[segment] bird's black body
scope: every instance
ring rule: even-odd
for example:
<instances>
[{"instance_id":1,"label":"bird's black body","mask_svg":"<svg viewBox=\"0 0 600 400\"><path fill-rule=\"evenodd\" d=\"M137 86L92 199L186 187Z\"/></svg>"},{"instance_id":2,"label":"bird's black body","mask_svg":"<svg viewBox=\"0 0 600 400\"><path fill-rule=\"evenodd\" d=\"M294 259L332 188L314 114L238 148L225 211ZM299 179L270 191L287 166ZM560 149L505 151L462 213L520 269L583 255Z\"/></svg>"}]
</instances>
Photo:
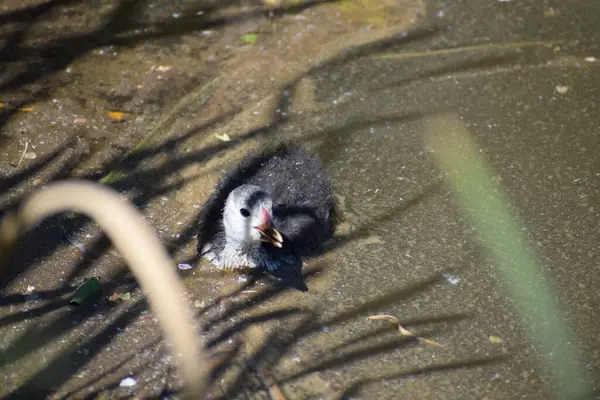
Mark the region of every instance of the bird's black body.
<instances>
[{"instance_id":1,"label":"bird's black body","mask_svg":"<svg viewBox=\"0 0 600 400\"><path fill-rule=\"evenodd\" d=\"M283 144L273 149L251 154L244 159L237 168L225 175L217 185L213 193L203 208L200 217L200 228L198 250L202 255L209 250L219 252L224 248L226 239L222 221L224 204L230 192L239 186L248 184L258 186L268 193L272 200L273 225L283 236L283 248L277 248L266 243L261 245L272 259L281 260L295 256L309 255L319 249L321 245L333 235L335 224L335 203L330 182L319 159L307 154L300 146ZM204 247L209 242L210 249Z\"/></svg>"}]
</instances>

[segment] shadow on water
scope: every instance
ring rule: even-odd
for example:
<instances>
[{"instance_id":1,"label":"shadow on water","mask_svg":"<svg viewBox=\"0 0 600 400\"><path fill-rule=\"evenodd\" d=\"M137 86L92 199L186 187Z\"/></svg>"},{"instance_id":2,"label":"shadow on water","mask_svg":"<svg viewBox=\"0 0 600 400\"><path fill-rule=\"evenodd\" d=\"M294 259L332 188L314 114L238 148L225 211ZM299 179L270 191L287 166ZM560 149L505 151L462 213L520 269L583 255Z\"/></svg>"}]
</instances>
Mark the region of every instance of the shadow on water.
<instances>
[{"instance_id":1,"label":"shadow on water","mask_svg":"<svg viewBox=\"0 0 600 400\"><path fill-rule=\"evenodd\" d=\"M97 314L100 310L86 306L73 310L64 310L67 305L65 298L74 288L74 280L107 250L109 243L103 238L98 240L85 252L84 256L76 265L65 284L60 290L39 293L46 302L43 306L0 319L0 325L5 326L25 320L40 317L53 310L60 310L62 315L52 322L29 331L11 344L4 354L3 363L16 361L49 343L74 328L73 320L77 320L80 324ZM89 349L90 353L84 357L72 350L62 355L40 371L15 391L15 395L48 394L89 362L122 328L127 326L146 309L143 303L131 308L99 333L92 335L81 346ZM284 340L274 335L254 357L248 365L258 363L268 354L270 360L279 358L299 339L320 329L323 324L310 310L293 308L240 319L236 324L224 328L215 339L210 340L209 347L217 346L245 330L248 326L297 316L308 315L296 330ZM246 301L230 306L222 315L206 321L204 325L206 332L220 329L220 325L227 325L228 318L244 314L250 305L260 305L281 295L291 289L290 282L275 280L268 287ZM55 241L55 247L65 243L65 237L56 233L83 226L85 219L70 219L65 221L59 217L52 222L43 224L44 230L37 228L24 238L23 244L43 242L47 257L54 252L45 238L48 233L63 240ZM416 291L417 287L391 294L324 323L334 325L351 319L363 312L386 304L390 304ZM384 345L371 348L367 351L313 366L311 370L326 368L328 364L337 365L376 354L406 342L396 340ZM378 217L374 223L392 218L430 193L433 188ZM345 237L340 237L332 244L332 248L349 242L361 236L370 227L366 226ZM19 251L11 264L25 267L33 260L28 252ZM244 374L249 373L250 369L240 375L237 381L222 398L228 398L239 390L243 390ZM4 305L26 302L26 296L9 295L1 299ZM217 379L227 368L230 359L225 359L213 373L213 380ZM243 287L231 297L254 285L257 280L265 278L258 273ZM321 271L317 269L304 271L303 280L309 280ZM126 279L124 273L120 276L109 277L109 281L119 285ZM158 195L170 193L171 187L161 189ZM194 232L194 226L186 226L183 231ZM152 197L149 192L141 192L140 196ZM170 249L178 248L172 243L167 243ZM231 352L231 359L239 354ZM219 148L229 146L220 143ZM274 355L275 348L281 349ZM24 271L17 268L16 273ZM208 156L202 153L199 157ZM123 185L122 181L115 185ZM432 284L433 280L424 284ZM29 260L26 264L22 259Z\"/></svg>"},{"instance_id":2,"label":"shadow on water","mask_svg":"<svg viewBox=\"0 0 600 400\"><path fill-rule=\"evenodd\" d=\"M212 381L217 382L236 358L242 357L244 366L231 385L224 389L220 398L230 398L246 390L244 381L259 367L273 365L298 341L320 331L324 325L333 326L340 325L376 308L396 303L438 282L439 274L407 288L400 289L328 318L302 307L284 309L274 312L243 316L248 311L291 290L289 282L274 279L265 288L241 302L235 302L222 313L217 310L216 305L237 297L263 277L257 274L235 291L215 301L200 312L199 318L204 321L204 334L213 336L208 343L209 350L213 350ZM53 39L40 45L25 45L24 38L33 24L59 7L69 6L79 2L56 0L0 16L0 24L17 23L18 28L7 37L0 52L12 63L26 66L16 73L10 72L0 80L0 92L20 88L48 78L92 49L108 45L131 46L141 41L205 29L244 18L245 14L219 19L217 7L197 6L205 12L202 17L183 18L175 22L152 25L152 32L136 34L134 30L150 26L132 23L143 1L120 1L99 26L87 32ZM167 178L189 165L204 162L253 138L271 139L277 128L286 123L286 118L273 110L271 124L248 132L238 142L223 142L171 159L165 164L142 167L143 163L178 146L186 139L203 134L212 126L231 117L225 115L189 131L181 136L144 149L123 159L107 160L104 168L83 177L96 180L110 170L121 170L127 173L109 184L119 191L135 190L134 203L141 208L158 196L167 196L186 183L182 178L166 184ZM59 311L59 316L53 321L30 330L12 342L2 354L1 365L15 362L75 328L73 322L80 326L99 312L111 310L113 306L71 308L64 299L75 288L75 280L106 252L110 244L103 235L91 244L69 274L62 288L39 293L45 304L30 310L0 318L0 326L5 327L25 320L38 318L52 311ZM70 348L24 382L11 395L21 398L47 396L71 378L147 308L144 300L122 308L120 314L98 333L90 333L80 346L90 350L85 356ZM68 234L89 224L86 218L55 217L45 222L24 237L10 264L11 271L1 271L0 289L4 289L38 259L46 259L68 243ZM343 365L409 345L413 339L401 337L384 340L389 330L378 329L324 351L327 355L304 366L301 371L282 380L291 381L312 372ZM437 31L429 29L404 36L385 39L378 43L354 48L329 62L306 72L305 76L335 64L382 51L389 46L428 38ZM359 126L368 126L382 122L376 118L366 121L349 121L342 126L307 135L305 140L322 139L320 150L327 164L341 150L340 135L351 134ZM289 321L289 328L284 332L270 334L250 357L243 356L237 337L251 326L275 320ZM426 188L407 202L394 206L351 234L337 237L329 249L348 244L360 237L374 224L394 218L439 189L439 183ZM27 169L0 180L0 189L10 191L53 163L66 151L66 145ZM398 372L395 376L406 376L500 362L499 358L460 361ZM167 240L165 245L173 253L193 240L202 218L200 212L181 232L177 238ZM67 166L50 177L49 181L69 176L76 165L88 161L84 155L71 159ZM468 316L462 315L440 315L427 320L412 320L411 324L451 323ZM48 96L52 89L52 80L29 94L22 105ZM79 391L117 370L136 354L130 354L74 392ZM344 392L349 395L371 381L391 378L392 374L354 381ZM421 79L474 66L468 62L415 77ZM27 296L7 295L0 299L2 306L27 303ZM280 91L278 109L289 109L289 98L282 93L293 88L301 78ZM276 10L275 15L298 12L320 2L312 1L287 9ZM380 338L380 343L353 350L346 349L349 344ZM107 278L113 284L132 284L123 272ZM391 116L389 120L406 121L420 119L424 114ZM302 278L308 282L321 271L317 268L303 272ZM86 396L90 398L104 390L115 388L119 382L115 381ZM3 110L0 127L12 116L12 111ZM218 348L234 337L234 345L223 352ZM15 206L21 200L18 195L8 206ZM233 315L238 317L235 323L228 322ZM157 339L151 339L149 346L155 345Z\"/></svg>"},{"instance_id":3,"label":"shadow on water","mask_svg":"<svg viewBox=\"0 0 600 400\"><path fill-rule=\"evenodd\" d=\"M27 95L0 110L0 128L18 112L19 107L49 98L57 83L52 81L52 76L94 49L111 46L130 47L153 40L179 36L189 33L213 29L229 24L234 24L269 13L274 18L297 13L322 3L334 2L339 0L318 0L299 2L292 6L269 9L264 6L258 6L224 16L223 9L243 3L238 1L226 1L218 2L201 0L193 2L182 10L182 17L175 19L170 16L149 17L144 13L152 8L149 0L122 0L108 8L98 8L103 5L89 1L61 0L51 0L36 5L26 6L15 11L0 14L0 36L3 40L0 49L0 57L6 63L0 71L0 94L12 90L26 90ZM49 35L39 39L33 43L27 40L38 23L51 21L63 9L72 14L94 13L101 16L87 31L61 35L55 30ZM32 84L41 84L33 89Z\"/></svg>"},{"instance_id":4,"label":"shadow on water","mask_svg":"<svg viewBox=\"0 0 600 400\"><path fill-rule=\"evenodd\" d=\"M407 369L402 370L396 373L378 375L374 377L365 379L360 378L343 390L339 392L335 399L345 399L351 396L358 395L358 391L363 387L369 384L380 382L384 380L396 380L401 379L438 372L445 372L468 368L475 368L488 365L495 364L505 361L508 357L502 356L497 357L479 358L468 360L447 363L443 363L419 368Z\"/></svg>"},{"instance_id":5,"label":"shadow on water","mask_svg":"<svg viewBox=\"0 0 600 400\"><path fill-rule=\"evenodd\" d=\"M126 312L120 315L98 333L94 335L84 342L82 346L88 350L84 353L78 348L64 351L57 357L48 363L46 367L32 377L18 390L13 394L21 398L33 398L46 397L52 394L57 384L70 376L69 371L78 370L87 363L107 345L111 343L116 335L121 334L121 326L125 326L147 309L147 304L145 300L133 304ZM59 319L48 326L44 326L28 332L5 353L6 360L13 361L24 355L16 352L21 349L31 349L41 346L39 339L47 335L49 340L61 334L66 329L74 329L73 321L79 321L80 325L85 319L90 317L89 309L79 313L71 313Z\"/></svg>"},{"instance_id":6,"label":"shadow on water","mask_svg":"<svg viewBox=\"0 0 600 400\"><path fill-rule=\"evenodd\" d=\"M310 310L291 309L285 311L280 318L286 318L285 313L298 314L299 317L292 321L285 319L289 329L279 334L272 333L246 362L247 368L242 369L234 383L228 386L219 398L232 398L243 393L244 387L243 383L249 379L252 370L271 370L294 344L322 331L324 325L332 329L380 307L396 303L420 292L439 281L442 276L436 275L412 286L394 291L386 295L372 300L346 311L327 318ZM303 363L299 371L288 376L279 377L279 383L290 382L312 373L342 366L410 346L417 339L399 336L394 328L376 328L368 332L327 348L322 348L307 363ZM427 367L403 371L397 376L425 373L429 370L443 370L463 368L488 363L500 362L502 358L490 357L485 359L457 361L451 364L433 365ZM464 314L433 317L427 320L411 321L420 324L429 324L433 322L445 322L452 323L468 317ZM246 318L225 332L229 332L255 321ZM356 381L348 391L354 391L370 380L366 379L362 381ZM263 301L264 294L262 292L246 304ZM386 379L383 375L370 379L375 380ZM218 337L218 340L226 340L228 335ZM431 330L424 333L429 335L436 332ZM261 315L255 318L260 321Z\"/></svg>"}]
</instances>

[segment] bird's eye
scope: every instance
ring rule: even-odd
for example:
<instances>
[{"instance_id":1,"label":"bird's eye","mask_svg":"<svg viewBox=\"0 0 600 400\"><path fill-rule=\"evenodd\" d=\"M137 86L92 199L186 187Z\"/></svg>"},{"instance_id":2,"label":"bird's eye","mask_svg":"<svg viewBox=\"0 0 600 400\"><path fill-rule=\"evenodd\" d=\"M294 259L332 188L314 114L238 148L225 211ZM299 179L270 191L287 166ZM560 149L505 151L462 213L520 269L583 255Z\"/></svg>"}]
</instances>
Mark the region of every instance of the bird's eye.
<instances>
[{"instance_id":1,"label":"bird's eye","mask_svg":"<svg viewBox=\"0 0 600 400\"><path fill-rule=\"evenodd\" d=\"M250 216L250 212L247 209L243 208L241 210L240 208L240 213L244 218L245 216L245 218Z\"/></svg>"}]
</instances>

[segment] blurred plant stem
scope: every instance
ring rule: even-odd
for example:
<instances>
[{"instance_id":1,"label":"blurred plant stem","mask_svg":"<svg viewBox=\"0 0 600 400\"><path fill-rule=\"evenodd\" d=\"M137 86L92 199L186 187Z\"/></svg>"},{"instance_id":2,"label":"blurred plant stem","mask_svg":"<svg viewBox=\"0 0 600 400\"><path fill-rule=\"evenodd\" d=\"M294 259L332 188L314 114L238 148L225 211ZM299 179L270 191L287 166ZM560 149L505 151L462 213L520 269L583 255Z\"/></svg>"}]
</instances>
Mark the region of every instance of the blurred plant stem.
<instances>
[{"instance_id":1,"label":"blurred plant stem","mask_svg":"<svg viewBox=\"0 0 600 400\"><path fill-rule=\"evenodd\" d=\"M527 328L540 355L543 369L552 375L554 387L549 389L557 399L578 399L591 397L592 389L589 385L582 356L576 345L577 341L553 293L551 283L545 278L533 252L503 192L493 184L492 176L478 152L478 147L455 115L448 113L429 119L426 132L428 144L433 151L433 155L447 176L455 191L460 204L481 236L496 267L502 275L505 286L516 302L523 325Z\"/></svg>"}]
</instances>

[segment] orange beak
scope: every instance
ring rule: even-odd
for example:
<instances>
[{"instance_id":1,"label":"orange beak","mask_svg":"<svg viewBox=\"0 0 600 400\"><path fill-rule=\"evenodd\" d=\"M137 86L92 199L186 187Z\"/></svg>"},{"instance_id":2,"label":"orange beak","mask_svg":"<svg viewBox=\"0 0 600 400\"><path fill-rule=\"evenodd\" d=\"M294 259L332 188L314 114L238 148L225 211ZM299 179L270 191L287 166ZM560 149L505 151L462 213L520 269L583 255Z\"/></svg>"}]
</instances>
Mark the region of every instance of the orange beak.
<instances>
[{"instance_id":1,"label":"orange beak","mask_svg":"<svg viewBox=\"0 0 600 400\"><path fill-rule=\"evenodd\" d=\"M271 244L276 247L281 248L282 246L283 239L279 231L278 231L273 227L272 218L268 211L264 208L262 208L263 218L263 222L260 226L253 227L259 231L261 237L261 241Z\"/></svg>"}]
</instances>

